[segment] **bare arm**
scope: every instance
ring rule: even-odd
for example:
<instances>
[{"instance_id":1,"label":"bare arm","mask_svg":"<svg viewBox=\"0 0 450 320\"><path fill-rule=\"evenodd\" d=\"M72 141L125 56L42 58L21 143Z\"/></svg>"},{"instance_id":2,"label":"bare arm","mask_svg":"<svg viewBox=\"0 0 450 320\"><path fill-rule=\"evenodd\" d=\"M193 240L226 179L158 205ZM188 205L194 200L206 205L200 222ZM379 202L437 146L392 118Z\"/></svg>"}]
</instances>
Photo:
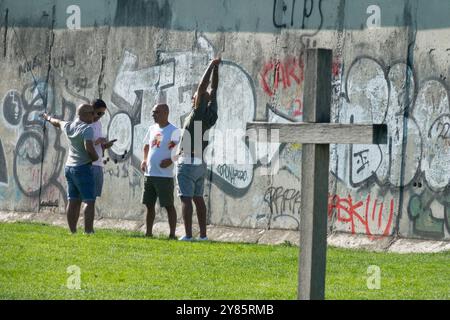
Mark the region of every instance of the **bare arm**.
<instances>
[{"instance_id":1,"label":"bare arm","mask_svg":"<svg viewBox=\"0 0 450 320\"><path fill-rule=\"evenodd\" d=\"M84 144L85 146L86 151L87 151L89 156L93 162L98 160L99 158L94 146L94 142L91 140L85 140Z\"/></svg>"},{"instance_id":2,"label":"bare arm","mask_svg":"<svg viewBox=\"0 0 450 320\"><path fill-rule=\"evenodd\" d=\"M213 70L211 88L211 99L214 100L216 99L216 95L218 87L219 81L219 66L217 65L215 65Z\"/></svg>"},{"instance_id":3,"label":"bare arm","mask_svg":"<svg viewBox=\"0 0 450 320\"><path fill-rule=\"evenodd\" d=\"M116 143L117 139L114 139L108 142L103 143L102 146L103 150L107 149L112 147L115 141Z\"/></svg>"},{"instance_id":4,"label":"bare arm","mask_svg":"<svg viewBox=\"0 0 450 320\"><path fill-rule=\"evenodd\" d=\"M212 90L217 90L219 81L219 66L217 65L215 65L213 70L212 81L211 86Z\"/></svg>"},{"instance_id":5,"label":"bare arm","mask_svg":"<svg viewBox=\"0 0 450 320\"><path fill-rule=\"evenodd\" d=\"M41 116L43 119L47 121L55 127L57 128L61 128L62 126L62 122L64 122L58 119L54 118L53 118L46 113L43 113Z\"/></svg>"},{"instance_id":6,"label":"bare arm","mask_svg":"<svg viewBox=\"0 0 450 320\"><path fill-rule=\"evenodd\" d=\"M141 170L145 172L147 167L147 162L149 150L150 148L149 149L149 144L145 144L144 147L144 158L142 162L141 163Z\"/></svg>"},{"instance_id":7,"label":"bare arm","mask_svg":"<svg viewBox=\"0 0 450 320\"><path fill-rule=\"evenodd\" d=\"M213 71L214 66L213 62L211 62L203 75L200 83L197 89L197 94L199 95L205 92L209 84L209 80L211 75L212 69Z\"/></svg>"},{"instance_id":8,"label":"bare arm","mask_svg":"<svg viewBox=\"0 0 450 320\"><path fill-rule=\"evenodd\" d=\"M197 95L195 103L195 106L198 107L201 95L205 93L209 84L209 82L213 69L220 64L221 60L220 58L212 60L205 72L199 85L197 89Z\"/></svg>"},{"instance_id":9,"label":"bare arm","mask_svg":"<svg viewBox=\"0 0 450 320\"><path fill-rule=\"evenodd\" d=\"M150 149L148 144L144 145L144 161L147 161L148 157L149 149Z\"/></svg>"}]
</instances>

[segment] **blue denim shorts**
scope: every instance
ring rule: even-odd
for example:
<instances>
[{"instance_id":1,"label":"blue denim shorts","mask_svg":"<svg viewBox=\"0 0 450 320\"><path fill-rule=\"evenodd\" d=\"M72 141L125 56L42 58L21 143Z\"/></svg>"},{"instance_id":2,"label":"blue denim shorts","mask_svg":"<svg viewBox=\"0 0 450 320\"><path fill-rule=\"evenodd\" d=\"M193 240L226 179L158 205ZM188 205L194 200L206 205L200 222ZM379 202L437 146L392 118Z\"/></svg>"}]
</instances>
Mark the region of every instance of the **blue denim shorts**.
<instances>
[{"instance_id":1,"label":"blue denim shorts","mask_svg":"<svg viewBox=\"0 0 450 320\"><path fill-rule=\"evenodd\" d=\"M65 167L65 176L67 181L68 189L68 199L71 200L81 199L83 202L95 201L95 182L92 170L92 164L86 164L84 165L74 167L68 166Z\"/></svg>"},{"instance_id":2,"label":"blue denim shorts","mask_svg":"<svg viewBox=\"0 0 450 320\"><path fill-rule=\"evenodd\" d=\"M101 197L103 184L104 180L104 176L103 167L95 165L92 165L92 170L94 178L95 184L95 193L94 193L96 197Z\"/></svg>"},{"instance_id":3,"label":"blue denim shorts","mask_svg":"<svg viewBox=\"0 0 450 320\"><path fill-rule=\"evenodd\" d=\"M204 192L204 182L206 175L207 171L205 163L199 165L180 163L177 167L178 196L183 197L190 197L188 198L197 197L202 197Z\"/></svg>"}]
</instances>

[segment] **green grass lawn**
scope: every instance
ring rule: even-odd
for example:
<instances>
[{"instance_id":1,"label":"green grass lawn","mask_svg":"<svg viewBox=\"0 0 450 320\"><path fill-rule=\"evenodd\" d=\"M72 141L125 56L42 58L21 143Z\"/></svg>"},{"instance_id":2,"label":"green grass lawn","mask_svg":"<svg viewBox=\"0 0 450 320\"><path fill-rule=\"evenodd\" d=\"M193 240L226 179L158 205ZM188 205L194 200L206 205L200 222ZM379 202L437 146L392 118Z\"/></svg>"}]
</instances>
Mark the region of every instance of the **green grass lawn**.
<instances>
[{"instance_id":1,"label":"green grass lawn","mask_svg":"<svg viewBox=\"0 0 450 320\"><path fill-rule=\"evenodd\" d=\"M278 246L208 242L180 242L162 238L154 239L144 238L140 233L100 230L92 237L83 234L69 235L67 229L38 224L15 223L11 224L0 224L0 299L226 299L295 299L297 288L298 248L284 245ZM450 252L435 254L405 254L379 253L329 248L327 262L326 299L450 299ZM367 287L368 270L369 265L378 265L381 270L381 289L370 291ZM67 282L70 275L66 269L73 264L81 269L81 290L68 289Z\"/></svg>"}]
</instances>

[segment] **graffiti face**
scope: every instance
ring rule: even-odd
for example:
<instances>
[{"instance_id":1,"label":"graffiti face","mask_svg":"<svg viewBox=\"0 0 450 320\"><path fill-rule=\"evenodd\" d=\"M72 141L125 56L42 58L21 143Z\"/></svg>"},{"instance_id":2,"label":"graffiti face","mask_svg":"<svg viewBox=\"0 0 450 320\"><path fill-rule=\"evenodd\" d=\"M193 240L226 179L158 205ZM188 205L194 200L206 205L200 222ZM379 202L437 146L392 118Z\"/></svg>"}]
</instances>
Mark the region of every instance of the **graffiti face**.
<instances>
[{"instance_id":1,"label":"graffiti face","mask_svg":"<svg viewBox=\"0 0 450 320\"><path fill-rule=\"evenodd\" d=\"M18 91L12 90L5 95L3 102L3 117L9 124L14 126L18 125L21 121L23 113L23 106L20 94Z\"/></svg>"}]
</instances>

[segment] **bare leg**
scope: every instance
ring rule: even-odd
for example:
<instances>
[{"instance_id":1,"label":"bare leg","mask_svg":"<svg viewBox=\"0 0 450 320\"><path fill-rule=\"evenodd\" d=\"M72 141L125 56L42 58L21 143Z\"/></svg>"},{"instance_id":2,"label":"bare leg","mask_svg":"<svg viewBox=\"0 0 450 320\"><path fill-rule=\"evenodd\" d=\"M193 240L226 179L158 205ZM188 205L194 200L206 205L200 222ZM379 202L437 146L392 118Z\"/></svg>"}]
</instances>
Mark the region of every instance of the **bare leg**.
<instances>
[{"instance_id":1,"label":"bare leg","mask_svg":"<svg viewBox=\"0 0 450 320\"><path fill-rule=\"evenodd\" d=\"M88 201L90 202L86 202L86 205L84 209L85 225L85 232L88 233L94 233L94 227L95 207L95 201Z\"/></svg>"},{"instance_id":2,"label":"bare leg","mask_svg":"<svg viewBox=\"0 0 450 320\"><path fill-rule=\"evenodd\" d=\"M184 222L185 229L185 233L188 238L192 237L192 212L193 214L192 198L186 197L181 197L182 207L182 214Z\"/></svg>"},{"instance_id":3,"label":"bare leg","mask_svg":"<svg viewBox=\"0 0 450 320\"><path fill-rule=\"evenodd\" d=\"M67 207L67 217L69 228L72 233L76 233L77 231L77 225L80 213L81 204L81 200L77 199L69 199Z\"/></svg>"},{"instance_id":4,"label":"bare leg","mask_svg":"<svg viewBox=\"0 0 450 320\"><path fill-rule=\"evenodd\" d=\"M168 219L170 230L169 238L175 238L175 234L177 218L176 210L174 206L172 206L174 205L166 207L166 208L168 215Z\"/></svg>"},{"instance_id":5,"label":"bare leg","mask_svg":"<svg viewBox=\"0 0 450 320\"><path fill-rule=\"evenodd\" d=\"M200 231L200 237L205 238L207 235L206 206L203 197L194 197L193 199L196 207L197 215Z\"/></svg>"},{"instance_id":6,"label":"bare leg","mask_svg":"<svg viewBox=\"0 0 450 320\"><path fill-rule=\"evenodd\" d=\"M155 207L154 205L146 204L147 209L146 224L146 232L145 236L150 237L152 236L152 230L155 217Z\"/></svg>"}]
</instances>

